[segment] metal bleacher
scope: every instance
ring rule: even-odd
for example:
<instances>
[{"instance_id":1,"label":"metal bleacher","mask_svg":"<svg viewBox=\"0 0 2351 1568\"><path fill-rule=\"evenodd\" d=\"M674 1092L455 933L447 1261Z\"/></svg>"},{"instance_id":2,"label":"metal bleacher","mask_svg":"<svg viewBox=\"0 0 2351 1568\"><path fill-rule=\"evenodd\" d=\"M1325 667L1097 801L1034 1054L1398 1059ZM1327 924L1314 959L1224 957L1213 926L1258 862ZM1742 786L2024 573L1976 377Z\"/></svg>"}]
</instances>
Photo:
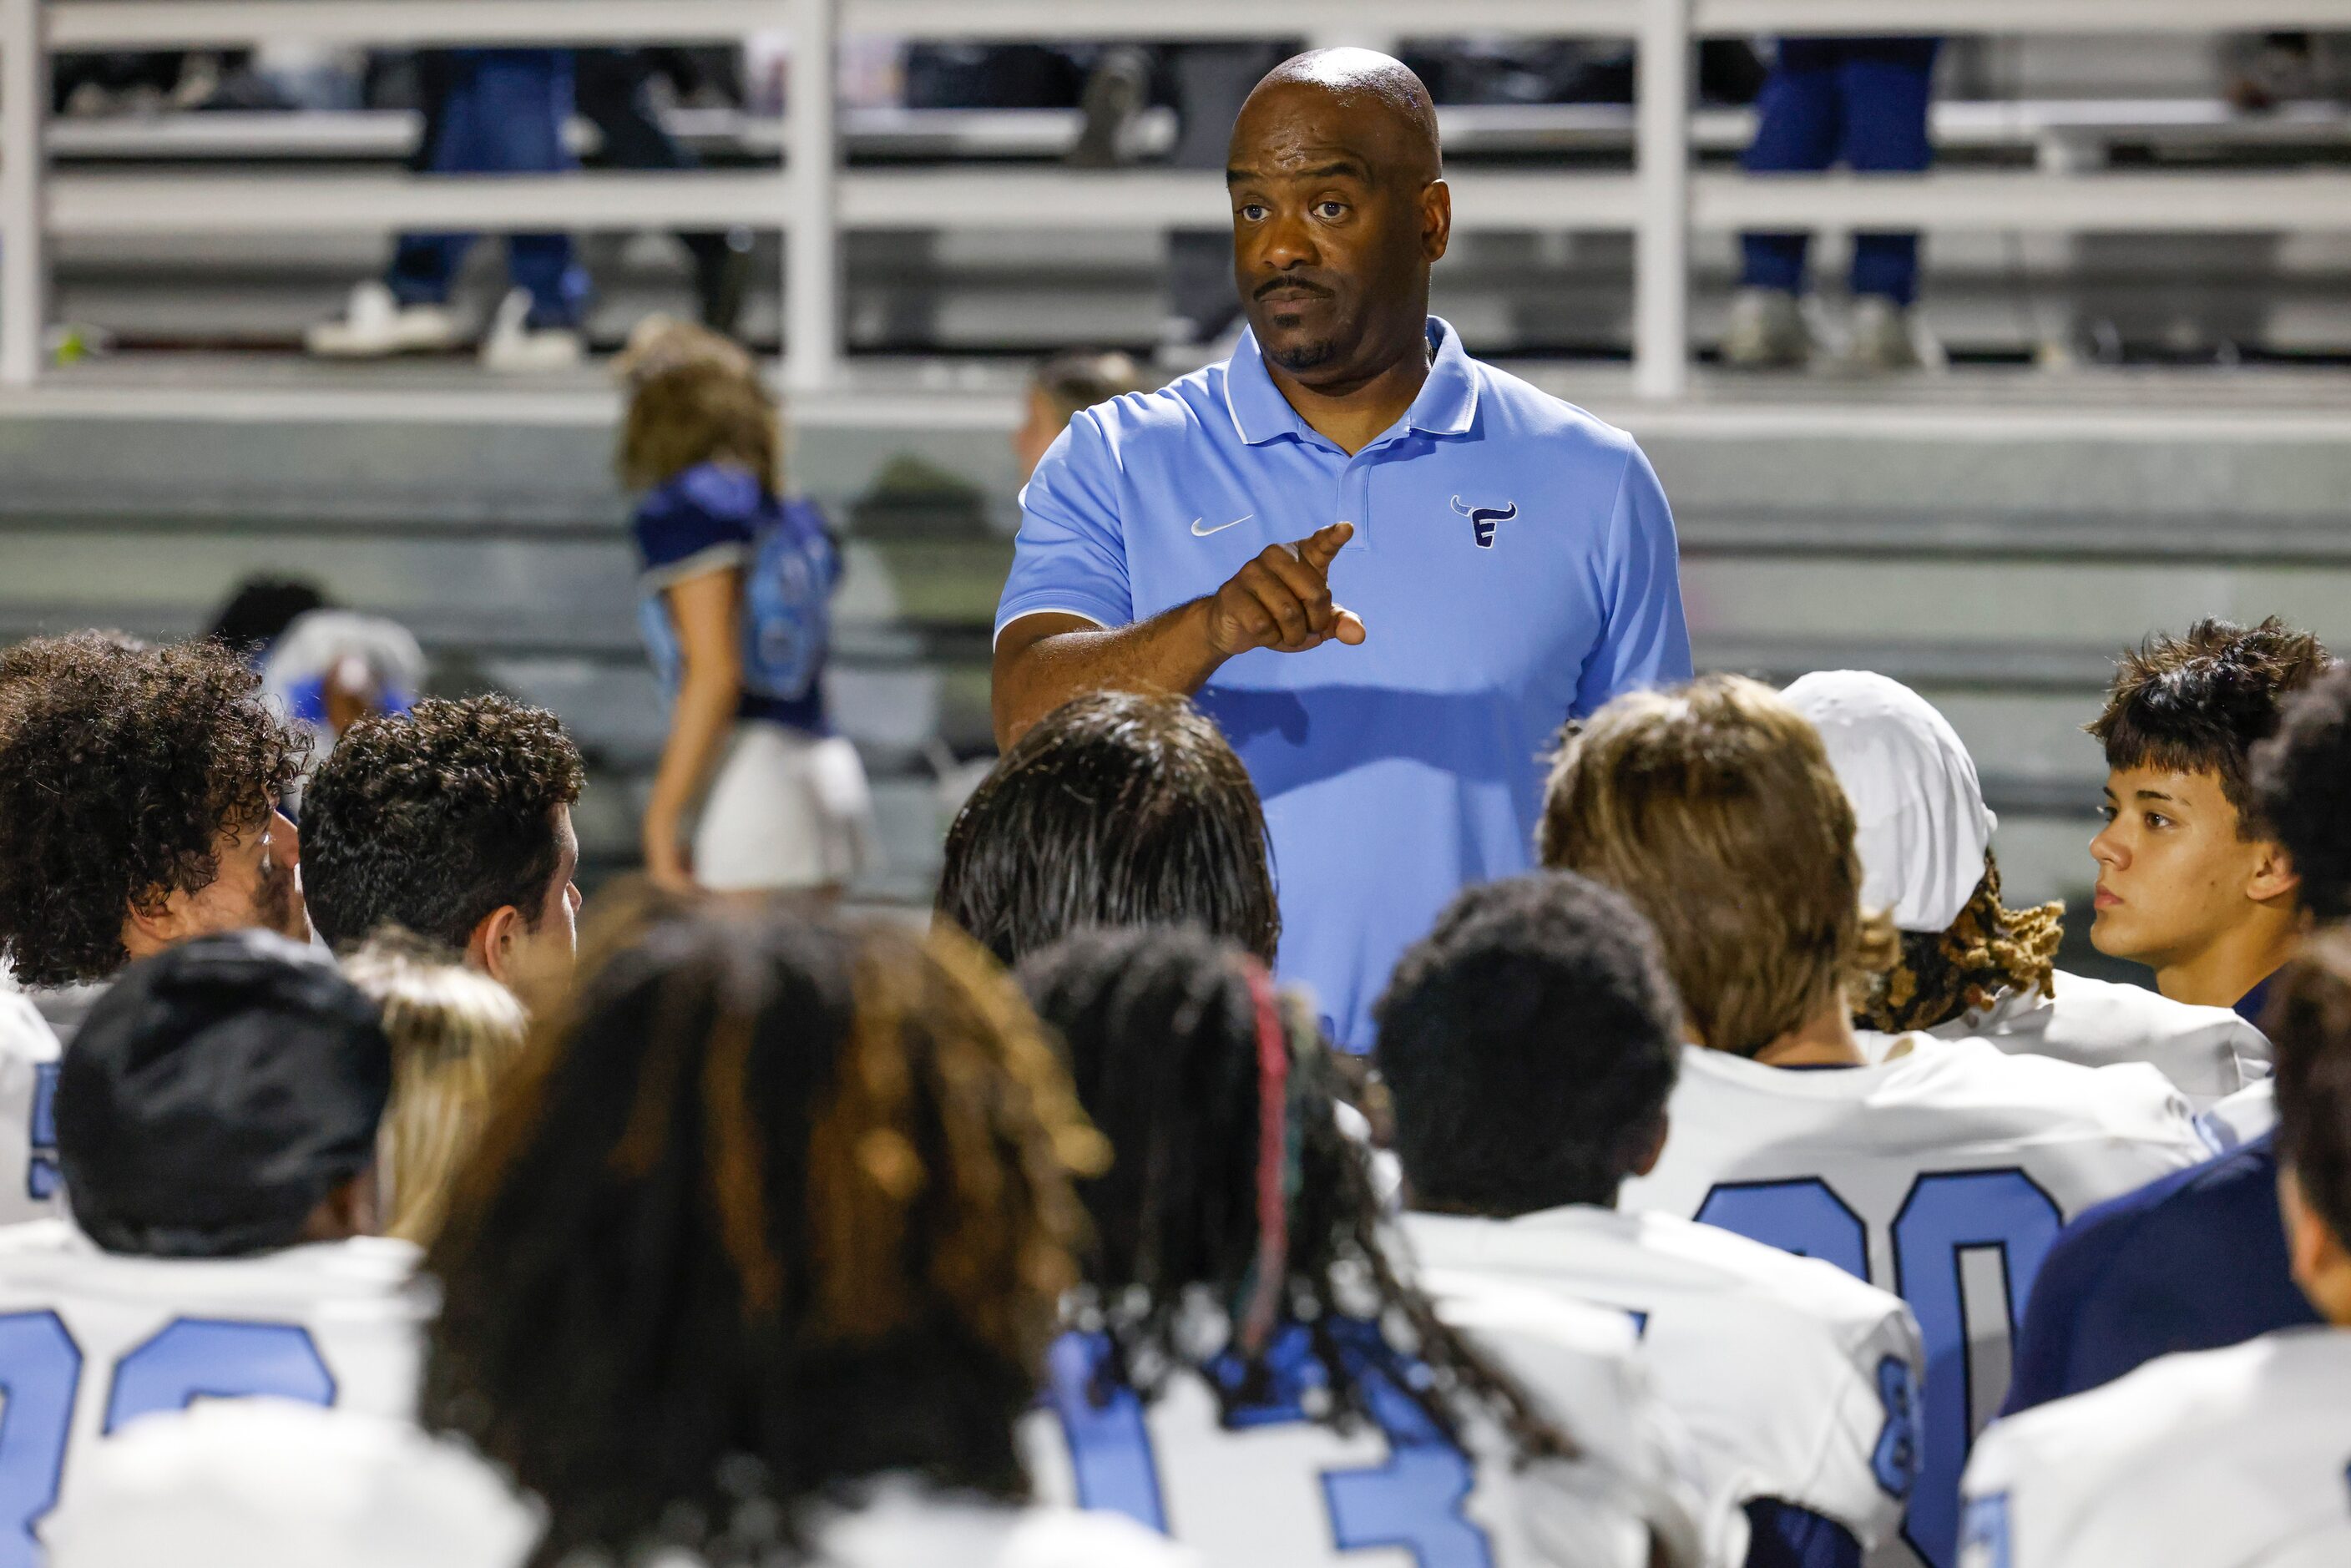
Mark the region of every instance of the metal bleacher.
<instances>
[{"instance_id":1,"label":"metal bleacher","mask_svg":"<svg viewBox=\"0 0 2351 1568\"><path fill-rule=\"evenodd\" d=\"M987 753L987 627L1008 551L1022 349L1152 336L1161 230L1198 209L1199 176L1062 170L1072 113L845 110L823 121L821 224L808 223L810 170L789 158L811 120L681 110L674 123L716 166L674 181L418 182L396 172L415 130L403 114L153 116L46 122L41 183L0 189L0 225L40 214L50 318L119 330L135 352L37 371L34 386L0 392L0 635L94 622L156 634L190 631L246 571L298 571L417 629L447 690L492 684L556 707L590 749L596 779L580 823L594 870L626 865L662 721L633 635L632 569L608 455L616 396L595 377L496 387L454 361L331 372L271 353L368 268L389 225L455 218L609 229L726 220L788 230L752 313L753 336L792 351L793 476L846 529L851 554L832 695L878 781L892 866L869 896L923 899L953 782ZM2228 371L2226 350L2262 343L2339 359L2351 346L2351 118L2329 102L2248 115L2197 94L1952 100L1936 110L1949 168L1929 180L1744 182L1726 166L1750 128L1740 110L1679 116L1677 177L1659 174L1654 78L1642 104L1459 108L1442 116L1466 224L1438 278L1439 306L1481 350L1637 434L1674 497L1700 663L1780 676L1846 664L1909 679L1948 711L1983 762L2012 895L2050 896L2083 883L2097 762L2078 727L2121 644L2199 614L2285 614L2351 646L2351 376L2326 367ZM1934 229L1932 319L1980 364L1897 385L1733 379L1689 363L1726 292L1733 226L1765 219L1841 226L1891 213ZM516 0L54 0L52 47L223 40L285 19L341 39L533 36ZM964 37L1137 32L1134 18L1028 0L662 0L683 37L722 34L751 16ZM1886 26L1893 0L1462 0L1460 26L1541 31ZM2323 22L2328 5L2124 0L1897 0L1924 25L2117 32ZM602 252L603 338L680 294L657 241ZM2176 319L2207 366L2104 370L2070 363L2104 324L2160 350ZM1263 32L1259 6L1198 0L1179 30ZM565 0L590 37L648 26L629 0ZM1420 7L1314 3L1291 9L1377 31ZM797 280L831 290L818 352ZM0 49L23 21L34 0L0 0Z\"/></svg>"}]
</instances>

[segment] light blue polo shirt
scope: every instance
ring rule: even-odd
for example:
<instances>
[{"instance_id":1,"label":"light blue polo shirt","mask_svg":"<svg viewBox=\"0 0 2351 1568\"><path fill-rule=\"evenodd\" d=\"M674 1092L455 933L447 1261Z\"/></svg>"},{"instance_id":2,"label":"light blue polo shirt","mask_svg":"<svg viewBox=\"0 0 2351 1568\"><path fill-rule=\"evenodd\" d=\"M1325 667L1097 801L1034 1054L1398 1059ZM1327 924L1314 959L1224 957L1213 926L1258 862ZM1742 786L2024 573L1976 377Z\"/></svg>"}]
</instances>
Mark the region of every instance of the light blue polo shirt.
<instances>
[{"instance_id":1,"label":"light blue polo shirt","mask_svg":"<svg viewBox=\"0 0 2351 1568\"><path fill-rule=\"evenodd\" d=\"M1333 1041L1360 1053L1373 1045L1371 1012L1398 956L1461 887L1528 869L1547 768L1561 727L1629 688L1687 679L1691 668L1671 514L1652 468L1629 435L1467 354L1448 324L1429 319L1433 363L1423 389L1397 424L1352 458L1305 423L1275 387L1250 334L1228 362L1079 413L1023 491L1024 517L996 624L1049 611L1123 626L1213 592L1260 550L1345 520L1356 529L1329 574L1336 601L1364 618L1368 641L1290 654L1258 649L1227 662L1197 695L1248 766L1267 810L1284 926L1279 966L1283 978L1312 988Z\"/></svg>"}]
</instances>

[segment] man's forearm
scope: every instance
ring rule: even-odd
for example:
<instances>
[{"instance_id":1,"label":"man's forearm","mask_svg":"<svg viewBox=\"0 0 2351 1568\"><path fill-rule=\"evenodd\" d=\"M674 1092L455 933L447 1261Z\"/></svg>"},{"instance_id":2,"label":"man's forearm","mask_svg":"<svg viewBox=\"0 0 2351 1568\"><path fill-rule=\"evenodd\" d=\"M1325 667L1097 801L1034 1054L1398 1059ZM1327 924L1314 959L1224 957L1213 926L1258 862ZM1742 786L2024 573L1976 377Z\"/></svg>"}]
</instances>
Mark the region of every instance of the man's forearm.
<instances>
[{"instance_id":1,"label":"man's forearm","mask_svg":"<svg viewBox=\"0 0 2351 1568\"><path fill-rule=\"evenodd\" d=\"M1165 691L1186 695L1194 694L1229 655L1217 652L1209 635L1209 597L1178 606L1144 622L1112 629L1080 626L1050 632L1000 652L993 672L992 710L998 747L1008 747L1029 726L1070 698L1086 692L1106 689Z\"/></svg>"}]
</instances>

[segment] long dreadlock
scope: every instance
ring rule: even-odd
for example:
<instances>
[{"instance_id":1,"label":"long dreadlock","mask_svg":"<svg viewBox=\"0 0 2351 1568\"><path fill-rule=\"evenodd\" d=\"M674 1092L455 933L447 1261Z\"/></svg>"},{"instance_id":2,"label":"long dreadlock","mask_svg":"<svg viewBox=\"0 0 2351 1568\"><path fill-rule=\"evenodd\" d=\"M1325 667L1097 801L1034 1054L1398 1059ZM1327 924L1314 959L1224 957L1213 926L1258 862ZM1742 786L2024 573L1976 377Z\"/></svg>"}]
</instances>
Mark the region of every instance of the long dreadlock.
<instances>
[{"instance_id":1,"label":"long dreadlock","mask_svg":"<svg viewBox=\"0 0 2351 1568\"><path fill-rule=\"evenodd\" d=\"M1082 1105L1116 1150L1108 1170L1079 1185L1093 1223L1085 1291L1110 1344L1109 1370L1149 1398L1179 1366L1203 1371L1228 1352L1243 1360L1240 1377L1207 1376L1228 1414L1260 1398L1270 1382L1262 1350L1238 1331L1205 1352L1193 1324L1204 1301L1238 1323L1259 1281L1260 1085L1257 1013L1249 957L1236 946L1191 930L1131 929L1080 933L1031 957L1019 971L1040 1016L1063 1040ZM1342 1133L1334 1113L1335 1078L1313 1025L1293 1006L1283 1020L1289 1059L1286 1274L1278 1293L1283 1322L1303 1328L1328 1379L1334 1424L1369 1416L1364 1379L1334 1333L1344 1319L1401 1324L1431 1376L1402 1389L1450 1437L1469 1410L1496 1419L1522 1457L1573 1455L1573 1446L1509 1379L1438 1319L1426 1295L1395 1274L1378 1233L1380 1208L1364 1149Z\"/></svg>"},{"instance_id":2,"label":"long dreadlock","mask_svg":"<svg viewBox=\"0 0 2351 1568\"><path fill-rule=\"evenodd\" d=\"M2001 904L1997 862L1987 852L1985 874L1950 926L1939 933L1900 932L1899 957L1861 994L1854 1019L1862 1028L1893 1033L1934 1028L1973 1009L1991 1008L2006 991L2053 995L2053 961L2062 936L2063 904L2052 903L2013 911Z\"/></svg>"},{"instance_id":3,"label":"long dreadlock","mask_svg":"<svg viewBox=\"0 0 2351 1568\"><path fill-rule=\"evenodd\" d=\"M596 941L573 1001L537 1030L427 1260L445 1301L430 1343L423 1406L429 1424L463 1432L547 1501L552 1521L538 1561L549 1565L580 1552L610 1561L677 1545L718 1568L768 1563L796 1549L799 1506L841 1483L897 1469L942 1486L1011 1500L1026 1491L1012 1431L1030 1400L1083 1223L1068 1173L1099 1167L1104 1156L1033 1018L1010 984L960 936L709 912L658 914Z\"/></svg>"}]
</instances>

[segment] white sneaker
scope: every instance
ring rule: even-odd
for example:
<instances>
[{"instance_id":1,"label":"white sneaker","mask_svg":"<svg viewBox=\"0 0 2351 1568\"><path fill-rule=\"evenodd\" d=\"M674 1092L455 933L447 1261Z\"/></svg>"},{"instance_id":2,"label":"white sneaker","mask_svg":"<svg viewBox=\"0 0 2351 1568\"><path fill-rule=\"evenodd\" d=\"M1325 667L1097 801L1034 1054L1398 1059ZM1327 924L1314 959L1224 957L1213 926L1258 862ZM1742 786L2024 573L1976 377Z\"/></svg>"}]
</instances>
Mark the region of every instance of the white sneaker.
<instances>
[{"instance_id":1,"label":"white sneaker","mask_svg":"<svg viewBox=\"0 0 2351 1568\"><path fill-rule=\"evenodd\" d=\"M1849 342L1844 359L1844 367L1860 373L1895 373L1938 367L1942 363L1942 352L1911 311L1882 295L1863 295L1855 299L1849 319Z\"/></svg>"},{"instance_id":2,"label":"white sneaker","mask_svg":"<svg viewBox=\"0 0 2351 1568\"><path fill-rule=\"evenodd\" d=\"M1743 370L1787 369L1802 367L1812 359L1815 345L1800 300L1787 290L1743 287L1734 297L1719 351L1724 366Z\"/></svg>"},{"instance_id":3,"label":"white sneaker","mask_svg":"<svg viewBox=\"0 0 2351 1568\"><path fill-rule=\"evenodd\" d=\"M433 305L402 306L384 283L373 279L354 287L343 319L318 324L306 332L306 347L311 355L332 359L376 359L406 353L445 352L464 345L465 333L446 308Z\"/></svg>"},{"instance_id":4,"label":"white sneaker","mask_svg":"<svg viewBox=\"0 0 2351 1568\"><path fill-rule=\"evenodd\" d=\"M496 374L534 374L557 372L580 366L586 355L583 335L571 329L533 329L528 324L532 300L527 289L512 289L499 306L479 353L483 368Z\"/></svg>"}]
</instances>

